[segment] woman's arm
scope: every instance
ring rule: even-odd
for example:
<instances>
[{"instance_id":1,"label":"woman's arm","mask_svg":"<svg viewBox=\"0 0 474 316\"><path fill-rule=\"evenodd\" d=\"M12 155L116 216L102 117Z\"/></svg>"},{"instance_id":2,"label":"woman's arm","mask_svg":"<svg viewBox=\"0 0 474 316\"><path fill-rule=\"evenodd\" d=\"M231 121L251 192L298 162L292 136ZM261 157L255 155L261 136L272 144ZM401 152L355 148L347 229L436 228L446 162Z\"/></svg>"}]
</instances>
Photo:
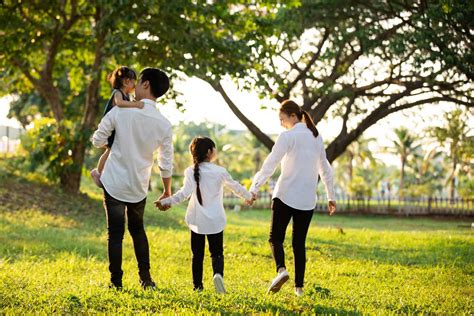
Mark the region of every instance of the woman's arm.
<instances>
[{"instance_id":1,"label":"woman's arm","mask_svg":"<svg viewBox=\"0 0 474 316\"><path fill-rule=\"evenodd\" d=\"M114 104L121 108L138 108L142 109L144 106L144 102L140 101L128 101L123 99L123 96L121 92L116 92L114 95Z\"/></svg>"},{"instance_id":2,"label":"woman's arm","mask_svg":"<svg viewBox=\"0 0 474 316\"><path fill-rule=\"evenodd\" d=\"M280 134L273 147L271 153L267 157L264 162L260 171L256 173L254 177L253 182L250 188L250 193L255 194L259 191L259 189L268 179L275 171L277 167L288 150L288 142L286 138L286 134Z\"/></svg>"},{"instance_id":3,"label":"woman's arm","mask_svg":"<svg viewBox=\"0 0 474 316\"><path fill-rule=\"evenodd\" d=\"M232 178L230 174L226 171L225 171L223 175L223 181L225 186L231 189L232 192L238 196L245 199L246 200L251 200L252 198L252 194L248 191L238 182Z\"/></svg>"}]
</instances>

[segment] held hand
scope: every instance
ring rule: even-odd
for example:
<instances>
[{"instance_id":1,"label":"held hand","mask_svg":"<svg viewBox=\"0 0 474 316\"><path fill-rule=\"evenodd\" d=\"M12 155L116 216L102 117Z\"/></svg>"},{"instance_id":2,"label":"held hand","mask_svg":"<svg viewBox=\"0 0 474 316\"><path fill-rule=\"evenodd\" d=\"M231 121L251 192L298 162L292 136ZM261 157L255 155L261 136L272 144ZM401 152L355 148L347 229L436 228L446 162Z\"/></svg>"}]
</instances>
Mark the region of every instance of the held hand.
<instances>
[{"instance_id":1,"label":"held hand","mask_svg":"<svg viewBox=\"0 0 474 316\"><path fill-rule=\"evenodd\" d=\"M329 201L328 204L328 213L331 217L336 211L336 202L334 201Z\"/></svg>"},{"instance_id":2,"label":"held hand","mask_svg":"<svg viewBox=\"0 0 474 316\"><path fill-rule=\"evenodd\" d=\"M161 211L165 211L172 207L170 206L172 205L162 205L160 201L172 195L168 192L164 192L159 198L158 200L154 202L155 206L159 208Z\"/></svg>"}]
</instances>

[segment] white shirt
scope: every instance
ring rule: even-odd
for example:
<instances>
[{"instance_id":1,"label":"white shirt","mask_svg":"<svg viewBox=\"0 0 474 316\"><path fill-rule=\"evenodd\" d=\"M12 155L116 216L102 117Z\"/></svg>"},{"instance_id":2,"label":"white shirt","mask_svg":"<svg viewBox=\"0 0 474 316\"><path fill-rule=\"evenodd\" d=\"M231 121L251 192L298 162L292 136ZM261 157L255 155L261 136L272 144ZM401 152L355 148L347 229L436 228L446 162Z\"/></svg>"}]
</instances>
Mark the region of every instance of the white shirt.
<instances>
[{"instance_id":1,"label":"white shirt","mask_svg":"<svg viewBox=\"0 0 474 316\"><path fill-rule=\"evenodd\" d=\"M194 179L194 166L187 168L184 173L184 183L182 188L172 196L161 200L162 205L178 204L191 197L185 218L185 222L192 231L199 234L215 234L224 230L226 223L226 217L223 205L223 187L225 186L231 189L237 195L248 200L253 197L245 188L232 178L225 168L216 165L208 162L199 163L199 170L200 178L199 182L203 206L199 203L196 193L196 183Z\"/></svg>"},{"instance_id":2,"label":"white shirt","mask_svg":"<svg viewBox=\"0 0 474 316\"><path fill-rule=\"evenodd\" d=\"M172 125L158 110L154 101L147 99L142 99L145 104L142 109L134 108L121 108L116 106L103 117L92 138L93 146L100 147L107 145L107 139L115 129L115 139L100 179L106 191L114 198L121 201L135 203L144 199L147 195L153 162L153 154L158 149L158 162L162 177L167 178L172 176L173 147L172 142Z\"/></svg>"},{"instance_id":3,"label":"white shirt","mask_svg":"<svg viewBox=\"0 0 474 316\"><path fill-rule=\"evenodd\" d=\"M322 138L319 134L316 139L305 123L297 123L290 129L281 133L275 143L271 152L265 160L261 169L254 177L250 192L257 193L259 189L268 179L274 172L279 163L281 162L281 174L276 184L273 194L273 198L278 198L284 203L293 208L300 210L313 210L316 205L316 191L318 176L319 173L325 186L328 200L335 200L333 184L333 173L330 165L326 158L326 154Z\"/></svg>"}]
</instances>

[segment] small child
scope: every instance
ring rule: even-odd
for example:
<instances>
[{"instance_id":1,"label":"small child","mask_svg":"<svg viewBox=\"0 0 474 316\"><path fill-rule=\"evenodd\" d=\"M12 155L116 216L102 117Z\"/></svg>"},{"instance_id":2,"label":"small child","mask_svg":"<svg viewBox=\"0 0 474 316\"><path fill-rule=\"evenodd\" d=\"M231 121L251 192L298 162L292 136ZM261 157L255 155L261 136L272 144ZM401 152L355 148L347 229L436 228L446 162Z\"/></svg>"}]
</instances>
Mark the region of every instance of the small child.
<instances>
[{"instance_id":1,"label":"small child","mask_svg":"<svg viewBox=\"0 0 474 316\"><path fill-rule=\"evenodd\" d=\"M107 76L107 81L113 86L113 92L106 105L104 116L116 105L122 108L144 108L144 103L140 101L131 102L130 98L130 94L134 91L137 78L136 73L131 69L125 66L122 66L117 68ZM90 173L92 178L97 186L102 188L102 184L100 178L114 141L115 131L114 131L108 140L108 145L105 152L100 157L97 168L94 168Z\"/></svg>"},{"instance_id":2,"label":"small child","mask_svg":"<svg viewBox=\"0 0 474 316\"><path fill-rule=\"evenodd\" d=\"M217 153L215 144L209 137L195 137L190 144L189 148L193 158L194 166L188 167L184 173L184 186L172 196L155 202L156 206L165 211L168 206L180 203L191 196L187 209L185 220L191 231L192 267L194 290L203 291L202 277L205 242L206 235L208 240L214 275L213 280L216 292L222 294L226 293L223 277L224 268L223 245L223 233L226 223L226 218L223 203L223 187L227 186L237 195L250 201L253 197L245 188L232 178L225 168L218 166L211 162L215 160Z\"/></svg>"}]
</instances>

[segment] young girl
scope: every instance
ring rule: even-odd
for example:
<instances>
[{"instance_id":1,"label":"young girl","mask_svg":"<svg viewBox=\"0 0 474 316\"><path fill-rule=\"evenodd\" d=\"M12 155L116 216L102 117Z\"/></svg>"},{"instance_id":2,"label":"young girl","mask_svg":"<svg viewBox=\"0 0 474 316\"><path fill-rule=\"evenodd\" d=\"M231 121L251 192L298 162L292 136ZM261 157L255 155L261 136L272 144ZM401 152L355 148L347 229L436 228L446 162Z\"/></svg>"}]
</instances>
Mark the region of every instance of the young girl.
<instances>
[{"instance_id":1,"label":"young girl","mask_svg":"<svg viewBox=\"0 0 474 316\"><path fill-rule=\"evenodd\" d=\"M137 78L136 73L131 69L125 66L122 66L117 68L107 76L107 81L113 86L113 92L106 105L104 116L116 105L122 108L144 108L144 103L140 101L130 102L130 94L135 90L135 82ZM105 152L100 157L97 168L91 169L91 175L95 183L99 187L103 187L100 178L102 172L114 141L115 131L114 131L108 140L108 145Z\"/></svg>"},{"instance_id":2,"label":"young girl","mask_svg":"<svg viewBox=\"0 0 474 316\"><path fill-rule=\"evenodd\" d=\"M328 208L331 216L336 210L332 168L327 160L323 141L317 129L308 113L291 100L286 100L281 103L279 115L281 125L288 130L281 133L275 143L271 152L264 162L260 170L254 177L250 192L255 196L261 187L274 172L281 161L281 174L273 191L272 219L269 239L276 265L277 275L268 288L268 292L278 292L283 284L290 278L286 268L283 244L287 227L291 219L293 227L292 242L295 264L295 294L299 296L303 295L303 288L306 258L305 251L305 243L308 230L316 203L316 188L319 175L324 183L328 199Z\"/></svg>"},{"instance_id":3,"label":"young girl","mask_svg":"<svg viewBox=\"0 0 474 316\"><path fill-rule=\"evenodd\" d=\"M223 187L227 186L237 195L250 201L252 196L247 190L230 176L226 169L211 163L217 156L215 143L208 137L197 137L192 140L189 148L193 158L194 166L187 168L184 174L184 185L177 193L170 197L155 202L156 206L163 210L168 206L180 203L192 196L188 205L185 221L191 230L192 268L194 290L201 291L203 287L202 279L205 239L207 235L212 261L214 275L213 280L217 293L224 294L225 290L223 276L224 267L223 246L223 231L226 224L226 218L223 203Z\"/></svg>"}]
</instances>

